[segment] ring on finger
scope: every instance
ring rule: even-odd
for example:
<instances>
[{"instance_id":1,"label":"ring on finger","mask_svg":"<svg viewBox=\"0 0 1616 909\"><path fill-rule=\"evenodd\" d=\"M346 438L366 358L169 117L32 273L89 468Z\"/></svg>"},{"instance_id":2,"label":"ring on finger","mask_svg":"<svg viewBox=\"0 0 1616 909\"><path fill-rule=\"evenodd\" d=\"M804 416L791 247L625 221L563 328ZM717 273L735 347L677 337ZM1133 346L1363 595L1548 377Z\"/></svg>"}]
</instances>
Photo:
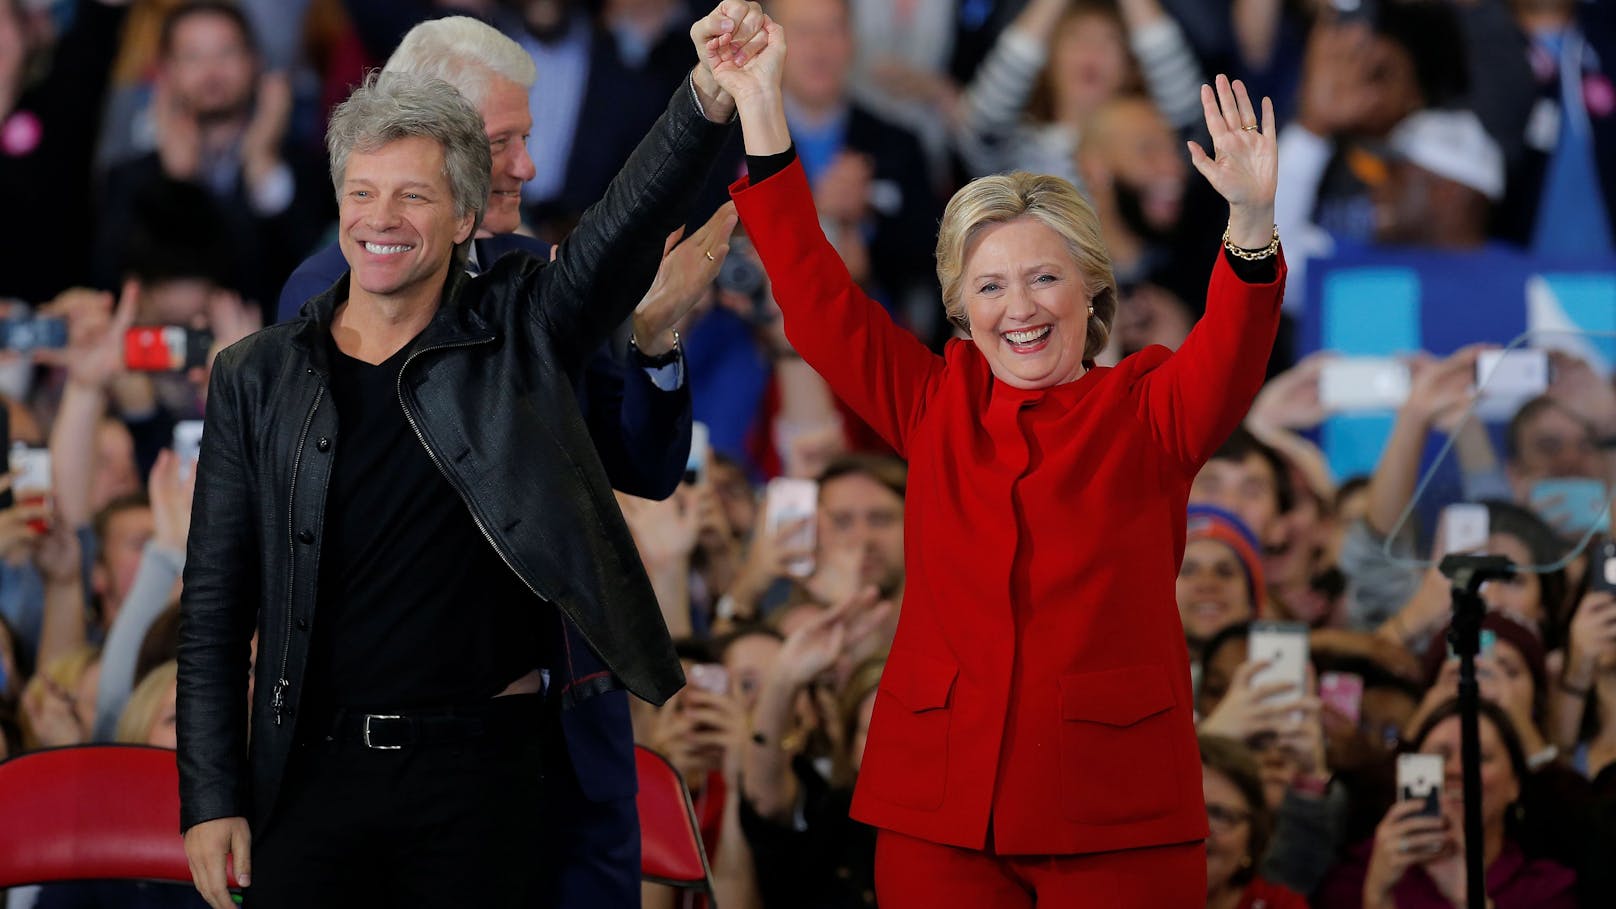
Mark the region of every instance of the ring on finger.
<instances>
[{"instance_id":1,"label":"ring on finger","mask_svg":"<svg viewBox=\"0 0 1616 909\"><path fill-rule=\"evenodd\" d=\"M1241 126L1242 131L1260 131L1260 126L1256 124Z\"/></svg>"}]
</instances>

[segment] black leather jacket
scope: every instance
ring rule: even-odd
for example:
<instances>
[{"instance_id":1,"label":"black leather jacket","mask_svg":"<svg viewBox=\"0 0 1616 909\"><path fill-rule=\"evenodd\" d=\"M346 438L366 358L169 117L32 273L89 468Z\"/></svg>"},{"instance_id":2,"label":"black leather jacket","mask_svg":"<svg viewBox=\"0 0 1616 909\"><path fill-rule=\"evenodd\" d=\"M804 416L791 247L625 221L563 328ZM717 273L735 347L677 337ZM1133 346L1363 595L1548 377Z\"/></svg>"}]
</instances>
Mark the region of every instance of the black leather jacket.
<instances>
[{"instance_id":1,"label":"black leather jacket","mask_svg":"<svg viewBox=\"0 0 1616 909\"><path fill-rule=\"evenodd\" d=\"M419 441L464 500L487 540L533 592L559 608L625 687L646 700L661 704L684 680L655 597L580 414L568 376L629 315L656 273L665 237L683 220L728 129L704 119L684 86L599 202L587 212L552 264L514 253L473 279L452 268L439 310L407 354L396 392ZM212 372L185 574L179 652L178 725L182 828L215 818L246 815L256 827L268 816L289 755L313 627L326 491L342 428L327 390L330 321L347 292L346 278L311 303L312 318L270 327L221 352ZM247 650L255 628L259 636L249 733Z\"/></svg>"}]
</instances>

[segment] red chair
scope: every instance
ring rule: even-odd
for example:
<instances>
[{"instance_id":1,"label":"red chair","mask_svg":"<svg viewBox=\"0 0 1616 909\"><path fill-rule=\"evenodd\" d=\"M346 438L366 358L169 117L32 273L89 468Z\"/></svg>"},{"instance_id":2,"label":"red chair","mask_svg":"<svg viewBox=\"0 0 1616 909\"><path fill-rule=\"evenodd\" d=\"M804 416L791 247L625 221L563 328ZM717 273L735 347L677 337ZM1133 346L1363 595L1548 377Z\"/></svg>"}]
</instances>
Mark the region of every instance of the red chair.
<instances>
[{"instance_id":1,"label":"red chair","mask_svg":"<svg viewBox=\"0 0 1616 909\"><path fill-rule=\"evenodd\" d=\"M89 745L38 751L0 762L0 888L76 880L144 880L188 883L192 882L179 831L178 780L174 751L134 745ZM677 770L661 754L636 745L637 806L640 817L643 880L704 894L713 907L711 872L688 791Z\"/></svg>"},{"instance_id":2,"label":"red chair","mask_svg":"<svg viewBox=\"0 0 1616 909\"><path fill-rule=\"evenodd\" d=\"M636 799L641 831L641 863L643 880L705 894L708 907L715 906L711 873L689 793L680 774L664 756L642 745L635 745L638 791Z\"/></svg>"},{"instance_id":3,"label":"red chair","mask_svg":"<svg viewBox=\"0 0 1616 909\"><path fill-rule=\"evenodd\" d=\"M0 888L74 880L143 880L188 883L192 882L180 835L177 769L174 750L128 745L89 745L27 753L0 764Z\"/></svg>"}]
</instances>

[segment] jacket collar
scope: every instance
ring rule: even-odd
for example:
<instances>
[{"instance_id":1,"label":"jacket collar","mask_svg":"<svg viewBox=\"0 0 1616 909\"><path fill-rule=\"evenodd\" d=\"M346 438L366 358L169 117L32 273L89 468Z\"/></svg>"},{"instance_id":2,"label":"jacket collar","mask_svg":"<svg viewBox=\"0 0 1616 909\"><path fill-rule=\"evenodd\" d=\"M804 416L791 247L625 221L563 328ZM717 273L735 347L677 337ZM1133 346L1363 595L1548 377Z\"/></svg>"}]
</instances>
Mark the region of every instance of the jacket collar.
<instances>
[{"instance_id":1,"label":"jacket collar","mask_svg":"<svg viewBox=\"0 0 1616 909\"><path fill-rule=\"evenodd\" d=\"M493 340L497 336L486 319L468 303L473 281L459 266L451 266L438 307L432 319L410 345L416 349ZM301 310L302 322L291 343L308 358L311 368L323 376L329 376L331 328L336 309L349 297L350 272L345 272L332 286L306 303Z\"/></svg>"}]
</instances>

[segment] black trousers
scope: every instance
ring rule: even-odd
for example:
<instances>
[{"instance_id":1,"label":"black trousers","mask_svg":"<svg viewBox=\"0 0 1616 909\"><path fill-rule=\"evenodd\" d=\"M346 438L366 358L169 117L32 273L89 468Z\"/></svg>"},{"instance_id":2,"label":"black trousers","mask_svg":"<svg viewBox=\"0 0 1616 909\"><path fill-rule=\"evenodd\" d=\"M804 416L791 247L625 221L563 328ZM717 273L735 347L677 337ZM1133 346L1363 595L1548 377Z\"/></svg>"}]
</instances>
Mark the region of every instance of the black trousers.
<instances>
[{"instance_id":1,"label":"black trousers","mask_svg":"<svg viewBox=\"0 0 1616 909\"><path fill-rule=\"evenodd\" d=\"M528 907L537 905L554 869L546 867L541 843L544 748L547 740L536 723L531 734L407 746L398 750L374 750L358 742L311 742L295 747L274 811L262 831L253 831L251 884L243 904L252 909L302 909L372 905L427 907Z\"/></svg>"}]
</instances>

